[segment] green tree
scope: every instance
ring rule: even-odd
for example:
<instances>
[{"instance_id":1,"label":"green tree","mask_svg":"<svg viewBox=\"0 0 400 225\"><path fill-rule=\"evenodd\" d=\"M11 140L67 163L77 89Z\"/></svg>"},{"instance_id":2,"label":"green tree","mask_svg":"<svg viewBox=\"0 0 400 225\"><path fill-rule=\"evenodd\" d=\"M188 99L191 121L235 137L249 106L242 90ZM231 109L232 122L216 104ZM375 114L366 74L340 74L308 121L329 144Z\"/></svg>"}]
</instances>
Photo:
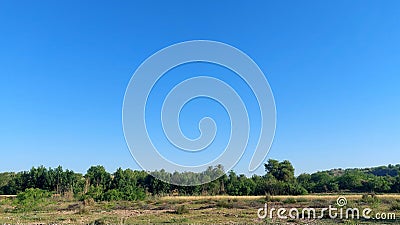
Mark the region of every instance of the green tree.
<instances>
[{"instance_id":1,"label":"green tree","mask_svg":"<svg viewBox=\"0 0 400 225\"><path fill-rule=\"evenodd\" d=\"M339 187L334 177L329 174L328 172L324 171L322 172L317 172L311 175L311 179L310 180L311 184L311 188L310 191L316 193L320 193L333 192L338 191Z\"/></svg>"},{"instance_id":2,"label":"green tree","mask_svg":"<svg viewBox=\"0 0 400 225\"><path fill-rule=\"evenodd\" d=\"M287 160L285 160L282 162L280 162L276 160L270 159L265 165L265 169L268 175L269 173L279 181L289 182L293 182L295 179L294 172L294 168L291 163Z\"/></svg>"},{"instance_id":3,"label":"green tree","mask_svg":"<svg viewBox=\"0 0 400 225\"><path fill-rule=\"evenodd\" d=\"M85 176L89 181L90 184L99 187L97 186L102 186L105 188L106 188L110 185L111 179L111 175L107 172L103 166L97 165L99 166L93 166L89 168Z\"/></svg>"},{"instance_id":4,"label":"green tree","mask_svg":"<svg viewBox=\"0 0 400 225\"><path fill-rule=\"evenodd\" d=\"M354 191L356 192L362 190L363 185L362 183L364 179L365 181L365 174L357 170L353 170L351 171L347 171L341 176L338 179L339 186L341 190L345 190Z\"/></svg>"}]
</instances>

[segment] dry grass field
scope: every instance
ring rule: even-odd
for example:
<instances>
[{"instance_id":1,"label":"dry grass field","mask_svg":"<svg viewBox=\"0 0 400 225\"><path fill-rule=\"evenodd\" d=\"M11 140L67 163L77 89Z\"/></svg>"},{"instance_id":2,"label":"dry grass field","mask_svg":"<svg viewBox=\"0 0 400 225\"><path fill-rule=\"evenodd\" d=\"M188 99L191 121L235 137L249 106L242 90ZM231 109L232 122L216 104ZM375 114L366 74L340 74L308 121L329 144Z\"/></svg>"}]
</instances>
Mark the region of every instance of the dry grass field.
<instances>
[{"instance_id":1,"label":"dry grass field","mask_svg":"<svg viewBox=\"0 0 400 225\"><path fill-rule=\"evenodd\" d=\"M63 199L50 199L35 210L22 210L14 204L12 198L0 198L0 224L127 224L399 224L397 220L363 220L341 219L288 219L284 220L276 218L258 219L257 210L263 207L266 202L272 207L296 208L300 209L310 207L321 208L336 204L337 195L307 195L305 196L180 196L153 198L142 201L134 202L120 201L116 202L70 201ZM375 212L392 212L400 216L400 195L390 195L364 196L355 195L345 195L349 207L370 207Z\"/></svg>"},{"instance_id":2,"label":"dry grass field","mask_svg":"<svg viewBox=\"0 0 400 225\"><path fill-rule=\"evenodd\" d=\"M262 199L265 197L263 196L230 196L224 195L222 196L171 196L163 197L160 199L167 200L202 200L206 199L215 200L234 199L241 200L253 200ZM339 195L337 194L333 194L329 195L325 194L320 194L322 195L305 195L289 196L285 195L279 196L280 195L274 196L273 197L273 198L282 199L286 199L291 198L295 199L320 200L329 200L333 199L335 200L337 199ZM346 199L360 199L362 196L362 194L349 194L345 195ZM386 195L381 195L382 197L387 198L396 199L400 199L400 195L390 194L384 194Z\"/></svg>"}]
</instances>

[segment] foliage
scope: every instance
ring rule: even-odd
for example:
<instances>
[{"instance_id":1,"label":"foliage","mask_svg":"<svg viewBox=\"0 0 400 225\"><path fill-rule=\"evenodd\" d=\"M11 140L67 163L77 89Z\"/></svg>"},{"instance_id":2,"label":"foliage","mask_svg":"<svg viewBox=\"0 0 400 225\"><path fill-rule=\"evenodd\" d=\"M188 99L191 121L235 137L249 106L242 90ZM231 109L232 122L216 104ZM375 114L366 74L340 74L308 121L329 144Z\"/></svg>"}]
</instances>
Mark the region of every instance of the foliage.
<instances>
[{"instance_id":1,"label":"foliage","mask_svg":"<svg viewBox=\"0 0 400 225\"><path fill-rule=\"evenodd\" d=\"M23 191L29 188L36 188L52 192L59 194L63 194L72 191L77 193L82 190L83 183L82 179L82 175L73 172L69 170L64 171L60 166L54 169L51 168L47 169L42 166L37 168L33 168L29 171L25 171L17 173L13 173L9 174L8 181L6 185L0 186L0 193L5 194L15 194Z\"/></svg>"},{"instance_id":2,"label":"foliage","mask_svg":"<svg viewBox=\"0 0 400 225\"><path fill-rule=\"evenodd\" d=\"M265 163L265 169L267 173L267 174L271 174L276 180L286 182L293 182L295 178L294 173L294 168L291 163L287 160L280 162L276 160L270 159L266 165Z\"/></svg>"},{"instance_id":3,"label":"foliage","mask_svg":"<svg viewBox=\"0 0 400 225\"><path fill-rule=\"evenodd\" d=\"M16 173L0 173L0 194L10 195L19 194L24 197L25 191L33 196L41 196L32 194L40 190L59 195L65 195L73 193L80 200L92 199L96 201L117 201L121 200L132 201L142 200L149 196L184 195L224 195L224 194L241 196L252 195L302 195L310 193L326 193L349 192L372 193L400 193L400 184L399 165L364 169L354 169L322 171L310 174L301 174L296 178L294 174L294 168L289 161L279 161L271 159L265 164L266 175L255 175L248 177L242 174L237 174L233 171L225 174L222 166L210 167L202 173L180 172L171 173L164 170L152 172L150 176L146 171L134 171L130 169L117 169L112 175L102 166L91 166L84 175L69 170L65 170L60 166L54 169L41 166L30 170ZM214 181L196 186L180 186L172 185L166 182L171 180L186 183L194 181ZM163 177L164 182L154 177ZM23 201L21 196L18 201L23 205Z\"/></svg>"},{"instance_id":4,"label":"foliage","mask_svg":"<svg viewBox=\"0 0 400 225\"><path fill-rule=\"evenodd\" d=\"M52 194L47 191L35 188L29 188L24 191L19 193L14 203L16 206L18 210L25 211L36 211L40 209L48 200L48 199L51 195Z\"/></svg>"}]
</instances>

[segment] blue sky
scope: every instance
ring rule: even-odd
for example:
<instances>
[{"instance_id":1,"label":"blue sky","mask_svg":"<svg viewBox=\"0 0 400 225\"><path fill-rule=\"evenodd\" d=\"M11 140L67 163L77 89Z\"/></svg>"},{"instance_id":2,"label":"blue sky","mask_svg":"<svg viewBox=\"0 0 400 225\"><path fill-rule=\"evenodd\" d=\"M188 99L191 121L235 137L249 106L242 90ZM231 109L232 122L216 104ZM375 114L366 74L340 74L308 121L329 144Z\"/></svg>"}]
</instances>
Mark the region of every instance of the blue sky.
<instances>
[{"instance_id":1,"label":"blue sky","mask_svg":"<svg viewBox=\"0 0 400 225\"><path fill-rule=\"evenodd\" d=\"M148 57L157 51L172 44L187 40L206 39L223 42L241 49L257 63L266 75L274 94L277 108L277 127L275 140L267 158L288 159L293 163L297 173L335 168L362 167L399 163L400 155L400 1L259 1L250 3L227 1L200 1L189 4L185 1L64 1L19 2L1 1L0 9L0 171L17 171L40 165L55 167L59 165L83 173L92 165L103 164L110 172L119 167L138 169L126 147L121 124L121 111L125 89L136 68ZM201 103L211 112L223 117L224 113L214 103ZM192 122L187 122L183 130L190 136L196 137ZM235 170L242 171L248 164L240 162ZM187 111L196 110L196 105L188 105ZM186 115L185 121L192 121ZM264 173L261 167L257 173ZM221 137L227 136L223 131Z\"/></svg>"}]
</instances>

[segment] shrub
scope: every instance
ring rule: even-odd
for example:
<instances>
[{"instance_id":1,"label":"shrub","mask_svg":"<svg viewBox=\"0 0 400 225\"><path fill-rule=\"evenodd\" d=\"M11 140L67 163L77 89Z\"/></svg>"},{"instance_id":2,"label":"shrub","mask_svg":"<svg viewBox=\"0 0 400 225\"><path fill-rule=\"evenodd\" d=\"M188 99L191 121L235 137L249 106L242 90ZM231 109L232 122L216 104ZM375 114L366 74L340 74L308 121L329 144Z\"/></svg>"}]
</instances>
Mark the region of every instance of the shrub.
<instances>
[{"instance_id":1,"label":"shrub","mask_svg":"<svg viewBox=\"0 0 400 225\"><path fill-rule=\"evenodd\" d=\"M86 206L80 206L77 212L77 214L81 214L79 215L85 214L89 214L89 211Z\"/></svg>"},{"instance_id":2,"label":"shrub","mask_svg":"<svg viewBox=\"0 0 400 225\"><path fill-rule=\"evenodd\" d=\"M229 203L225 200L221 200L217 202L216 205L217 207L222 208L231 208L233 207L232 204Z\"/></svg>"},{"instance_id":3,"label":"shrub","mask_svg":"<svg viewBox=\"0 0 400 225\"><path fill-rule=\"evenodd\" d=\"M268 192L265 196L265 200L266 202L270 202L272 199L272 197Z\"/></svg>"},{"instance_id":4,"label":"shrub","mask_svg":"<svg viewBox=\"0 0 400 225\"><path fill-rule=\"evenodd\" d=\"M380 199L374 194L363 194L361 200L361 202L373 204L380 203Z\"/></svg>"},{"instance_id":5,"label":"shrub","mask_svg":"<svg viewBox=\"0 0 400 225\"><path fill-rule=\"evenodd\" d=\"M31 189L27 189L23 192L20 192L17 196L14 202L16 206L17 210L28 211L35 211L40 209L48 201L51 196L51 193L47 191L35 188L29 188Z\"/></svg>"},{"instance_id":6,"label":"shrub","mask_svg":"<svg viewBox=\"0 0 400 225\"><path fill-rule=\"evenodd\" d=\"M103 197L103 191L104 191L103 187L99 186L90 186L89 190L88 191L84 197L85 198L92 198L96 201L101 201Z\"/></svg>"},{"instance_id":7,"label":"shrub","mask_svg":"<svg viewBox=\"0 0 400 225\"><path fill-rule=\"evenodd\" d=\"M184 205L182 205L178 207L175 212L178 214L185 214L189 213L189 209Z\"/></svg>"},{"instance_id":8,"label":"shrub","mask_svg":"<svg viewBox=\"0 0 400 225\"><path fill-rule=\"evenodd\" d=\"M92 186L91 188L90 186L88 193L84 194L81 199L92 198L96 201L117 201L121 200L132 201L143 200L146 198L146 194L144 190L142 188L138 188L134 186L126 186L122 188L116 189L111 189L106 191L101 187Z\"/></svg>"},{"instance_id":9,"label":"shrub","mask_svg":"<svg viewBox=\"0 0 400 225\"><path fill-rule=\"evenodd\" d=\"M86 206L90 206L94 205L95 201L93 198L89 197L85 198L83 200L83 205Z\"/></svg>"},{"instance_id":10,"label":"shrub","mask_svg":"<svg viewBox=\"0 0 400 225\"><path fill-rule=\"evenodd\" d=\"M295 198L288 198L284 200L283 203L286 204L293 204L297 202Z\"/></svg>"},{"instance_id":11,"label":"shrub","mask_svg":"<svg viewBox=\"0 0 400 225\"><path fill-rule=\"evenodd\" d=\"M104 195L104 196L103 200L108 201L115 201L122 200L123 198L124 193L121 192L121 191L114 189L107 191Z\"/></svg>"},{"instance_id":12,"label":"shrub","mask_svg":"<svg viewBox=\"0 0 400 225\"><path fill-rule=\"evenodd\" d=\"M122 192L124 194L122 198L122 200L135 201L140 200L144 200L146 197L146 195L143 189L142 188L138 188L134 186L128 186L119 191Z\"/></svg>"}]
</instances>

